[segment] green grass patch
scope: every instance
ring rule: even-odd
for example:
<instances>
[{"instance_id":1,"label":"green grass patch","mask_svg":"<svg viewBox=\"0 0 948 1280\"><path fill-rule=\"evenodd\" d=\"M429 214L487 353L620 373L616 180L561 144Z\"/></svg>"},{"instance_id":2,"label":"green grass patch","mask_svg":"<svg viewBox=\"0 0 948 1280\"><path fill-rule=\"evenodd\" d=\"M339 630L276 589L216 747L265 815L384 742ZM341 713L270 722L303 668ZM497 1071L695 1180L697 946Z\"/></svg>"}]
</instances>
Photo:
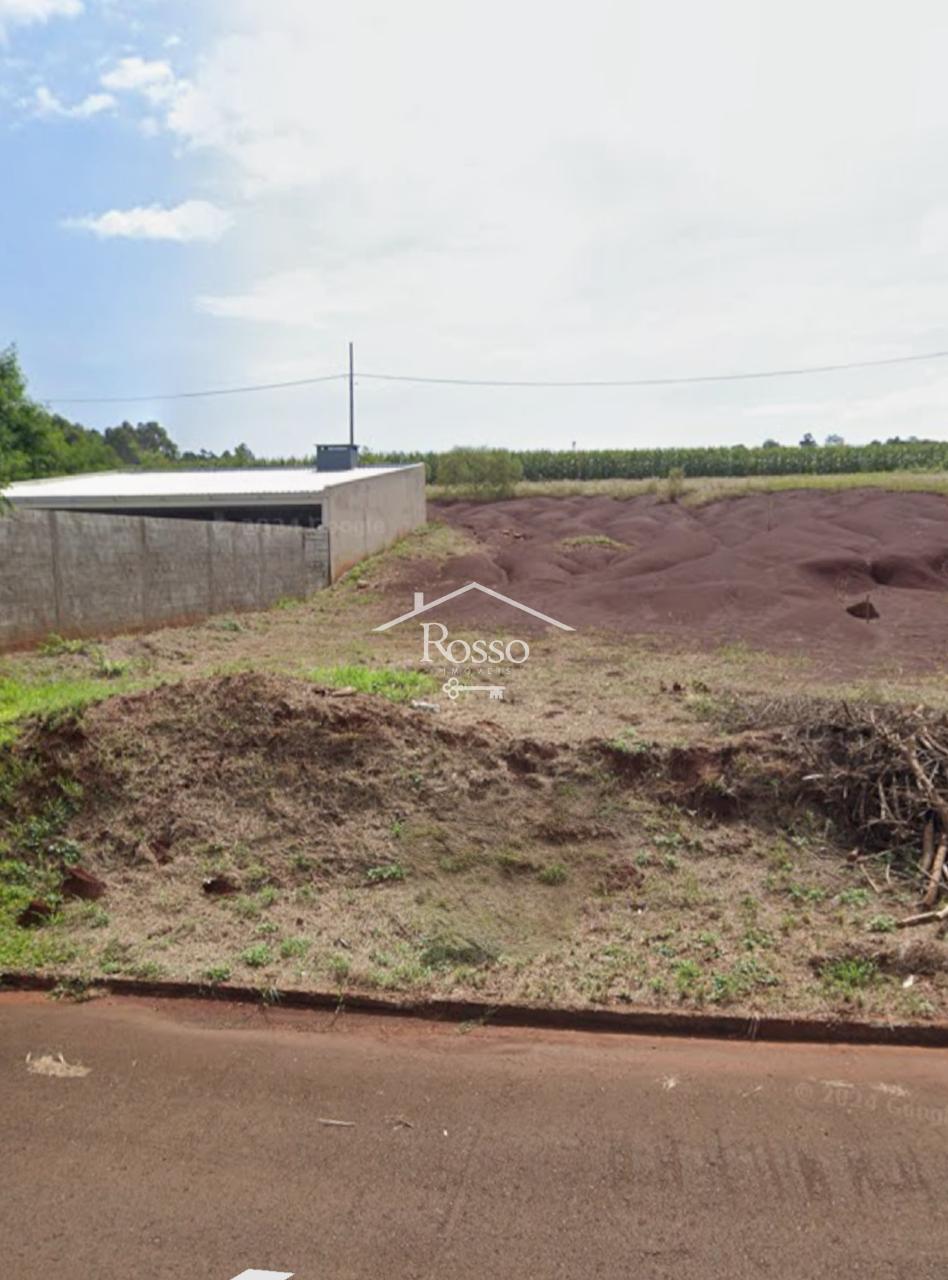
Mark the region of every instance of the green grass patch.
<instances>
[{"instance_id":1,"label":"green grass patch","mask_svg":"<svg viewBox=\"0 0 948 1280\"><path fill-rule=\"evenodd\" d=\"M367 881L372 884L380 884L401 881L406 878L406 873L403 867L398 863L392 863L376 866L368 869L366 876Z\"/></svg>"},{"instance_id":2,"label":"green grass patch","mask_svg":"<svg viewBox=\"0 0 948 1280\"><path fill-rule=\"evenodd\" d=\"M430 969L447 968L459 966L466 967L476 967L489 966L496 963L499 957L496 948L487 943L483 943L471 938L449 933L440 933L429 937L420 953L419 959L424 966Z\"/></svg>"},{"instance_id":3,"label":"green grass patch","mask_svg":"<svg viewBox=\"0 0 948 1280\"><path fill-rule=\"evenodd\" d=\"M133 682L122 676L103 675L103 678L67 678L48 681L28 681L7 677L0 678L0 745L13 740L17 734L16 723L30 716L46 716L69 711L78 711L95 702L128 690Z\"/></svg>"},{"instance_id":4,"label":"green grass patch","mask_svg":"<svg viewBox=\"0 0 948 1280\"><path fill-rule=\"evenodd\" d=\"M76 950L56 931L57 916L53 916L43 926L23 927L17 923L18 916L33 898L44 898L52 905L57 905L53 891L53 883L43 870L29 866L18 860L0 861L0 970L28 970L67 962L73 958Z\"/></svg>"},{"instance_id":5,"label":"green grass patch","mask_svg":"<svg viewBox=\"0 0 948 1280\"><path fill-rule=\"evenodd\" d=\"M88 639L74 638L67 639L56 633L50 633L38 647L38 652L44 656L50 657L86 654L96 647L94 643Z\"/></svg>"},{"instance_id":6,"label":"green grass patch","mask_svg":"<svg viewBox=\"0 0 948 1280\"><path fill-rule=\"evenodd\" d=\"M262 942L246 948L240 955L241 962L245 965L252 968L263 968L272 962L272 954L268 946Z\"/></svg>"},{"instance_id":7,"label":"green grass patch","mask_svg":"<svg viewBox=\"0 0 948 1280\"><path fill-rule=\"evenodd\" d=\"M877 984L880 979L880 975L877 964L870 958L844 958L831 961L822 968L820 976L823 987L828 993L843 996L852 996Z\"/></svg>"},{"instance_id":8,"label":"green grass patch","mask_svg":"<svg viewBox=\"0 0 948 1280\"><path fill-rule=\"evenodd\" d=\"M433 691L437 681L423 673L353 665L319 668L309 673L309 678L318 684L335 688L353 688L359 692L381 696L397 702L405 702Z\"/></svg>"}]
</instances>

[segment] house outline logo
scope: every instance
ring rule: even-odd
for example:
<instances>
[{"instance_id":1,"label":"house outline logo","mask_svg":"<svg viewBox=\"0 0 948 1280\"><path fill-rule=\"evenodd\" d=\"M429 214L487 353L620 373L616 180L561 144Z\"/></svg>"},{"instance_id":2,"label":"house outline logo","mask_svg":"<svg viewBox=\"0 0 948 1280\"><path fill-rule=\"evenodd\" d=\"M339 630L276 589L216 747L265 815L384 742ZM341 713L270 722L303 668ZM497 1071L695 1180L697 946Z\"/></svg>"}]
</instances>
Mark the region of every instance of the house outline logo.
<instances>
[{"instance_id":1,"label":"house outline logo","mask_svg":"<svg viewBox=\"0 0 948 1280\"><path fill-rule=\"evenodd\" d=\"M384 632L459 597L476 590L539 620L567 632L573 632L575 628L497 591L476 582L472 582L425 604L423 592L415 591L413 608L408 612L387 622L373 628L373 632Z\"/></svg>"}]
</instances>

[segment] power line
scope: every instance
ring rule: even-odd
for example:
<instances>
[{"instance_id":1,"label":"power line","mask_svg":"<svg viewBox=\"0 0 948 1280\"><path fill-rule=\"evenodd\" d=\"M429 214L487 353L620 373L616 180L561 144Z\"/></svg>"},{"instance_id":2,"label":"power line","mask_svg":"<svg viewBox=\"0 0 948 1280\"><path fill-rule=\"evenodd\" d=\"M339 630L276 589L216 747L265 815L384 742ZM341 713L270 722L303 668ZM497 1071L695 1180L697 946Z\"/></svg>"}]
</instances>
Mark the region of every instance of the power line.
<instances>
[{"instance_id":1,"label":"power line","mask_svg":"<svg viewBox=\"0 0 948 1280\"><path fill-rule=\"evenodd\" d=\"M745 381L810 375L900 365L948 358L948 349L928 353L868 360L747 372L633 379L535 380L462 378L361 372L356 377L377 381L438 385L537 388L595 388L650 387ZM49 404L118 404L165 400L180 400L252 393L311 385L350 378L350 374L344 372L295 380L215 389L145 395L96 397L49 397L44 402Z\"/></svg>"},{"instance_id":2,"label":"power line","mask_svg":"<svg viewBox=\"0 0 948 1280\"><path fill-rule=\"evenodd\" d=\"M640 387L663 386L738 381L807 375L902 364L948 358L948 350L931 353L852 362L724 374L710 374L657 378L593 380L497 380L417 376L360 372L359 377L382 381L470 386L579 388Z\"/></svg>"},{"instance_id":3,"label":"power line","mask_svg":"<svg viewBox=\"0 0 948 1280\"><path fill-rule=\"evenodd\" d=\"M295 380L218 389L146 395L99 397L51 397L43 401L47 404L115 404L141 402L160 400L175 400L232 395L296 387L345 379L349 374L339 373Z\"/></svg>"}]
</instances>

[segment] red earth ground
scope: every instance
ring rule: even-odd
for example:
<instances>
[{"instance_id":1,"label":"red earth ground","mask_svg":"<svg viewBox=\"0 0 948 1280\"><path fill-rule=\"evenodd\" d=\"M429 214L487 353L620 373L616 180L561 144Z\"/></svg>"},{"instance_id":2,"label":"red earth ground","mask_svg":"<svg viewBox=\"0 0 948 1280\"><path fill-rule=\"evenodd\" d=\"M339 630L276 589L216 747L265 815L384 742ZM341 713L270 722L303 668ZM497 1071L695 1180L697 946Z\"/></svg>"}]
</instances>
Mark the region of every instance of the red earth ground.
<instances>
[{"instance_id":1,"label":"red earth ground","mask_svg":"<svg viewBox=\"0 0 948 1280\"><path fill-rule=\"evenodd\" d=\"M475 580L578 629L614 629L627 633L656 633L696 644L742 642L756 648L833 655L834 663L863 665L876 659L919 667L944 661L948 631L948 499L940 495L863 489L830 494L806 490L747 496L694 507L649 496L623 500L606 497L528 498L495 503L462 502L432 504L432 515L473 536L480 545L472 552L432 566L423 583L427 600ZM482 624L502 608L474 593L438 612L439 617ZM849 609L865 612L868 601L871 620L851 615Z\"/></svg>"}]
</instances>

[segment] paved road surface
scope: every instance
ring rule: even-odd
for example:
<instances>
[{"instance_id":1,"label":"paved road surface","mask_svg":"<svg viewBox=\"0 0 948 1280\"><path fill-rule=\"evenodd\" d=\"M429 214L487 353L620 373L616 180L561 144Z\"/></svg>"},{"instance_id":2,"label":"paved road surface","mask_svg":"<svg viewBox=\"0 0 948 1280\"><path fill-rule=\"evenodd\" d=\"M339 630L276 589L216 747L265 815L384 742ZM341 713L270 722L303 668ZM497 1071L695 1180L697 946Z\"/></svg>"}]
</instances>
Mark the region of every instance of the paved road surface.
<instances>
[{"instance_id":1,"label":"paved road surface","mask_svg":"<svg viewBox=\"0 0 948 1280\"><path fill-rule=\"evenodd\" d=\"M790 1279L924 1280L948 1277L948 1056L936 1050L798 1047L475 1028L468 1032L406 1021L260 1011L246 1007L108 1000L76 1005L10 995L0 998L0 1274L4 1280L228 1280L253 1269L294 1275L294 1280L476 1280L608 1277L689 1280ZM25 1059L59 1054L89 1074L67 1078L33 1073Z\"/></svg>"}]
</instances>

